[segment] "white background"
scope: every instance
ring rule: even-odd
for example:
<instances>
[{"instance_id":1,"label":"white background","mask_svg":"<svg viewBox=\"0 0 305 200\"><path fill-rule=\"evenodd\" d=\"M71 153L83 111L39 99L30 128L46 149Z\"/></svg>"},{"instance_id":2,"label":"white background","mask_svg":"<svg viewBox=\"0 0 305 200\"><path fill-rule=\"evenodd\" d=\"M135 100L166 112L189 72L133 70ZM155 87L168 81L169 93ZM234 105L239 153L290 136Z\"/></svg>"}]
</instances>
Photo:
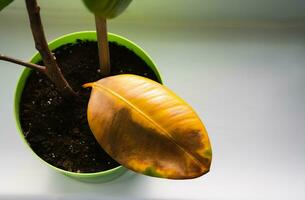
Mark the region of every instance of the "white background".
<instances>
[{"instance_id":1,"label":"white background","mask_svg":"<svg viewBox=\"0 0 305 200\"><path fill-rule=\"evenodd\" d=\"M57 173L40 162L23 143L17 132L13 115L13 98L16 84L23 67L0 62L0 199L120 199L301 199L305 198L305 20L305 1L301 0L282 1L278 0L253 1L237 0L194 0L190 1L174 0L158 1L138 0L133 2L127 12L116 19L109 21L109 31L126 37L137 43L149 53L159 68L165 84L192 105L205 123L213 146L213 161L210 173L197 179L180 181L165 180L147 177L129 172L112 182L99 184L92 184L79 182ZM35 51L23 1L17 0L0 14L0 52L27 60ZM85 10L80 1L46 1L41 1L44 25L48 39L53 39L61 35L75 31L94 30L94 21L92 15Z\"/></svg>"}]
</instances>

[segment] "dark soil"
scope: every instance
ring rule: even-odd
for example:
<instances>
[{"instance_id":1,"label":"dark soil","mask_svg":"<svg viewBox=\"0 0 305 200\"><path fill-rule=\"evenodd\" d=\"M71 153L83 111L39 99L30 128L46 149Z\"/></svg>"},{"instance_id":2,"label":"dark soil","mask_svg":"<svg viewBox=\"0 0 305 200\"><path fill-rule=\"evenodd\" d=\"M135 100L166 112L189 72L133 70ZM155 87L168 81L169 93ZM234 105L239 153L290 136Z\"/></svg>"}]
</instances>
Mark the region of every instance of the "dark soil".
<instances>
[{"instance_id":1,"label":"dark soil","mask_svg":"<svg viewBox=\"0 0 305 200\"><path fill-rule=\"evenodd\" d=\"M99 69L97 49L97 43L92 41L82 41L78 40L75 44L69 44L62 46L54 51L56 57L59 65L64 75L73 88L80 93L80 101L68 101L63 99L54 86L45 75L38 72L34 72L29 76L22 95L20 110L21 125L26 139L33 150L37 154L45 161L59 168L70 171L77 172L97 172L113 168L119 166L97 143L89 127L87 120L86 111L91 89L84 89L81 87L84 83L96 81L102 78ZM126 48L115 43L110 43L110 50L112 71L111 75L124 74L137 74L158 81L157 77L144 61L131 51Z\"/></svg>"}]
</instances>

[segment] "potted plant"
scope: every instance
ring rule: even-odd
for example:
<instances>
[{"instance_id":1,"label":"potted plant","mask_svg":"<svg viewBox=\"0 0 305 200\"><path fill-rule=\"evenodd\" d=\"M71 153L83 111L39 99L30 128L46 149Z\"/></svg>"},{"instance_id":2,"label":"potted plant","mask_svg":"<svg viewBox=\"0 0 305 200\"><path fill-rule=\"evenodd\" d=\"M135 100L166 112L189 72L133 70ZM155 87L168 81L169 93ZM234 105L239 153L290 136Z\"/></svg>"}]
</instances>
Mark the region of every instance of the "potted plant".
<instances>
[{"instance_id":1,"label":"potted plant","mask_svg":"<svg viewBox=\"0 0 305 200\"><path fill-rule=\"evenodd\" d=\"M69 34L53 41L48 45L45 38L38 7L36 0L25 0L36 48L39 52L28 63L11 57L0 55L0 59L19 64L28 67L22 74L17 87L15 104L17 124L25 140L36 154L55 169L67 175L87 181L102 177L106 181L122 173L125 169L121 165L136 172L156 177L176 179L184 179L197 177L208 172L211 164L211 146L204 126L190 106L163 85L159 74L153 62L147 54L139 47L125 38L112 34L107 34L106 19L116 17L127 7L131 0L84 0L85 5L95 14L97 32L82 32ZM1 9L12 1L3 2Z\"/></svg>"}]
</instances>

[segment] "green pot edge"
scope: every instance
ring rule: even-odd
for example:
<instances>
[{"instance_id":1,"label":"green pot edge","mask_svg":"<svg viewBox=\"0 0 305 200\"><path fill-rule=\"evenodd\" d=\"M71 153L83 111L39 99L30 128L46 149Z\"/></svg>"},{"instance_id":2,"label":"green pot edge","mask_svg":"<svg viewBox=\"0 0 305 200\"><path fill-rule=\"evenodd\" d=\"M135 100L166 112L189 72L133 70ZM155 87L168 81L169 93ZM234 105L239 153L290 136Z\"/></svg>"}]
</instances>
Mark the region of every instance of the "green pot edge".
<instances>
[{"instance_id":1,"label":"green pot edge","mask_svg":"<svg viewBox=\"0 0 305 200\"><path fill-rule=\"evenodd\" d=\"M25 138L21 127L19 118L20 102L21 97L25 84L27 78L33 70L25 68L22 73L18 81L15 92L14 107L14 114L17 128L21 137L23 141L34 154L43 162L53 169L67 176L83 181L93 182L98 181L109 181L114 179L118 177L128 170L122 166L117 167L109 170L99 172L91 173L79 173L67 171L56 167L46 162L33 151L27 142ZM162 83L162 79L156 66L149 55L140 47L131 41L126 38L112 33L108 33L108 40L112 42L116 42L121 45L125 46L129 49L133 51L147 63L149 67L153 70L157 77L160 83ZM49 48L52 50L57 48L64 44L71 43L75 43L77 39L84 40L95 41L97 40L95 31L82 31L78 32L75 32L68 34L62 36L49 42ZM36 63L42 59L40 55L37 51L29 62Z\"/></svg>"}]
</instances>

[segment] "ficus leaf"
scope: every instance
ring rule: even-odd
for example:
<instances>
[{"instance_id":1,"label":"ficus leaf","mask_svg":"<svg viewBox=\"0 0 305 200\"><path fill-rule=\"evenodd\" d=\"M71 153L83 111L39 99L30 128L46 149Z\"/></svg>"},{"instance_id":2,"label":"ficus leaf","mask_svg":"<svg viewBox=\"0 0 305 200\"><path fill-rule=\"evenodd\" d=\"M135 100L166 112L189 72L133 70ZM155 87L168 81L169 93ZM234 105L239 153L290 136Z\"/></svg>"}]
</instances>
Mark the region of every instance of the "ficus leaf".
<instances>
[{"instance_id":1,"label":"ficus leaf","mask_svg":"<svg viewBox=\"0 0 305 200\"><path fill-rule=\"evenodd\" d=\"M0 11L14 1L12 0L0 0Z\"/></svg>"},{"instance_id":2,"label":"ficus leaf","mask_svg":"<svg viewBox=\"0 0 305 200\"><path fill-rule=\"evenodd\" d=\"M123 12L128 6L132 0L83 0L84 3L87 8L92 12L97 15L101 17L108 18L113 18L117 16Z\"/></svg>"},{"instance_id":3,"label":"ficus leaf","mask_svg":"<svg viewBox=\"0 0 305 200\"><path fill-rule=\"evenodd\" d=\"M208 136L204 126L192 108L166 87L154 81L140 76L132 75L118 75L105 78L93 83L87 83L83 87L92 87L92 89L87 112L89 125L98 142L107 153L118 162L124 166L130 169L140 173L152 176L174 179L183 179L194 178L208 172L211 164L211 148Z\"/></svg>"}]
</instances>

